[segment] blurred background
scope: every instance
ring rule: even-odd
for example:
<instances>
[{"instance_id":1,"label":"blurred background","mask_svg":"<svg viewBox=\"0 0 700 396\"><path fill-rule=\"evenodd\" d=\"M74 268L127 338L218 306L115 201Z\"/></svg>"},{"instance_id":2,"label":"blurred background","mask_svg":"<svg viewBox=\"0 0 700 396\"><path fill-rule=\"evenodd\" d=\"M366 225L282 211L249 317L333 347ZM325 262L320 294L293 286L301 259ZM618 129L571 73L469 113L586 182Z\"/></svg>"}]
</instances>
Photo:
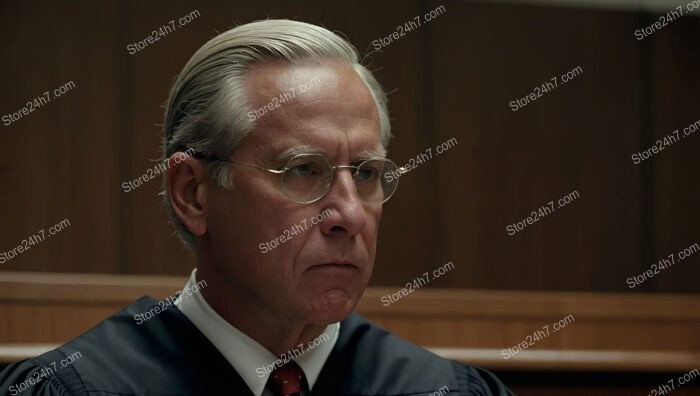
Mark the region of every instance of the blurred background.
<instances>
[{"instance_id":1,"label":"blurred background","mask_svg":"<svg viewBox=\"0 0 700 396\"><path fill-rule=\"evenodd\" d=\"M160 157L162 107L174 78L194 51L212 36L237 24L268 17L287 17L314 23L343 33L358 49L389 94L394 136L389 156L402 165L432 147L433 158L403 178L396 196L385 207L373 285L401 285L407 281L397 274L416 275L452 260L455 270L430 286L531 290L627 291L626 279L647 270L651 263L700 241L699 136L691 135L637 165L630 156L653 146L656 140L699 121L700 20L694 15L685 15L642 41L633 34L675 7L675 2L661 1L653 11L632 7L596 7L594 2L552 2L545 4L457 1L401 1L371 2L258 2L236 5L225 2L103 2L2 2L3 75L2 115L16 112L36 97L72 81L76 87L2 129L5 150L0 160L3 184L3 226L0 232L3 252L13 248L26 237L68 218L71 225L52 240L3 264L0 270L186 275L195 263L173 235L157 194L160 177L126 193L121 184L142 176ZM634 291L698 293L699 255L637 287ZM511 236L505 227L576 190L580 198ZM201 15L132 55L127 47L195 10ZM432 10L439 16L377 50L372 42L391 35L399 27ZM559 87L514 112L510 101L521 100L556 76ZM438 157L434 148L454 137L458 143ZM579 66L581 73L564 85L560 77Z\"/></svg>"},{"instance_id":2,"label":"blurred background","mask_svg":"<svg viewBox=\"0 0 700 396\"><path fill-rule=\"evenodd\" d=\"M60 2L0 1L0 34L2 38L0 128L4 149L0 157L1 203L0 254L0 342L7 345L6 361L32 350L28 344L65 342L140 294L165 295L177 289L195 261L174 235L158 195L160 176L128 191L122 185L140 177L159 162L163 107L173 80L195 50L214 35L236 25L264 18L292 18L320 25L343 34L354 45L389 94L393 133L389 157L401 165L422 160L418 167L402 177L397 194L385 205L374 275L359 310L399 334L424 346L450 348L451 357L484 365L502 374L519 394L545 394L536 382L555 394L646 394L654 386L700 366L700 188L700 106L700 35L699 2L657 0L442 1L414 0L333 2L311 1L151 1ZM571 314L577 321L533 346L554 354L506 359L500 351ZM385 308L379 299L440 268L444 268L408 296ZM6 254L42 229L45 237L20 254ZM561 350L600 353L592 363L582 365L583 355L562 355ZM552 373L559 369L572 375L558 375L564 388L553 390ZM600 388L565 388L593 381L600 378ZM604 355L610 351L657 353L653 355ZM700 394L700 389L687 384L678 394ZM659 260L673 258L672 266L659 270ZM159 39L140 46L151 35Z\"/></svg>"}]
</instances>

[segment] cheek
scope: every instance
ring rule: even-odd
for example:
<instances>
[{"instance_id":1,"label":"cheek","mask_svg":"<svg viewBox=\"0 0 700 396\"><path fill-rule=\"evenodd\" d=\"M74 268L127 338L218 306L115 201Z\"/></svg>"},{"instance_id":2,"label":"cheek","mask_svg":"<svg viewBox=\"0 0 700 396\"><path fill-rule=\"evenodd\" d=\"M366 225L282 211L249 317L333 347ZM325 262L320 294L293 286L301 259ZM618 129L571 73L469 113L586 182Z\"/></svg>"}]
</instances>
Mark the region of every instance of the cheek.
<instances>
[{"instance_id":1,"label":"cheek","mask_svg":"<svg viewBox=\"0 0 700 396\"><path fill-rule=\"evenodd\" d=\"M223 237L227 238L229 233L233 231L229 225L238 222L237 213L229 207L229 202L221 197L214 197L209 203L207 215L208 230L210 231L210 236L216 239Z\"/></svg>"},{"instance_id":2,"label":"cheek","mask_svg":"<svg viewBox=\"0 0 700 396\"><path fill-rule=\"evenodd\" d=\"M275 210L268 210L257 213L248 213L247 220L251 226L244 227L251 235L255 235L254 240L249 240L259 255L258 259L268 262L275 262L277 267L282 267L283 262L293 261L311 235L316 230L308 227L308 220L309 216L289 208L278 205ZM306 219L306 223L299 221Z\"/></svg>"},{"instance_id":3,"label":"cheek","mask_svg":"<svg viewBox=\"0 0 700 396\"><path fill-rule=\"evenodd\" d=\"M213 253L221 257L226 257L228 262L232 259L238 261L259 259L258 244L267 237L261 224L265 221L259 218L260 208L253 207L231 191L223 192L212 199L210 203L208 217L209 237L212 244Z\"/></svg>"},{"instance_id":4,"label":"cheek","mask_svg":"<svg viewBox=\"0 0 700 396\"><path fill-rule=\"evenodd\" d=\"M365 228L363 232L363 236L366 243L366 247L372 263L373 263L376 250L376 247L379 229L381 217L381 208L374 213L370 213L370 217Z\"/></svg>"},{"instance_id":5,"label":"cheek","mask_svg":"<svg viewBox=\"0 0 700 396\"><path fill-rule=\"evenodd\" d=\"M263 180L253 179L251 175L245 174L233 179L235 187L231 190L222 191L214 196L210 203L211 212L209 219L216 226L215 230L231 243L240 246L244 243L257 249L260 244L273 240L278 237L283 231L282 227L287 223L290 215L294 210L286 200L277 199L273 186ZM266 188L272 190L267 192Z\"/></svg>"},{"instance_id":6,"label":"cheek","mask_svg":"<svg viewBox=\"0 0 700 396\"><path fill-rule=\"evenodd\" d=\"M373 211L368 213L369 215L368 228L372 230L373 238L376 242L376 238L378 234L382 215L382 208L380 207Z\"/></svg>"}]
</instances>

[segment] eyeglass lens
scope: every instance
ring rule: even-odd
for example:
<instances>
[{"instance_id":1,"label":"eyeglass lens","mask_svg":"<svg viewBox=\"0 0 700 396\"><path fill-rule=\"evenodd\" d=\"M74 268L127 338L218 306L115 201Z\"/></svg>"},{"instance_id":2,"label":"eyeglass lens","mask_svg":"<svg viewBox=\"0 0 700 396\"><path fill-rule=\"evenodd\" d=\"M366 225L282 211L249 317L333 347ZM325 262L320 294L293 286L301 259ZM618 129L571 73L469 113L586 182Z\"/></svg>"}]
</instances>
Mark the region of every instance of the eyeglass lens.
<instances>
[{"instance_id":1,"label":"eyeglass lens","mask_svg":"<svg viewBox=\"0 0 700 396\"><path fill-rule=\"evenodd\" d=\"M327 193L333 178L333 169L327 157L320 155L301 155L288 160L282 178L283 189L290 198L301 203L314 201ZM372 159L364 162L354 169L350 169L353 175L358 195L363 202L371 204L382 203L391 196L396 188L398 179L387 175L395 174L397 167L391 161L379 159Z\"/></svg>"}]
</instances>

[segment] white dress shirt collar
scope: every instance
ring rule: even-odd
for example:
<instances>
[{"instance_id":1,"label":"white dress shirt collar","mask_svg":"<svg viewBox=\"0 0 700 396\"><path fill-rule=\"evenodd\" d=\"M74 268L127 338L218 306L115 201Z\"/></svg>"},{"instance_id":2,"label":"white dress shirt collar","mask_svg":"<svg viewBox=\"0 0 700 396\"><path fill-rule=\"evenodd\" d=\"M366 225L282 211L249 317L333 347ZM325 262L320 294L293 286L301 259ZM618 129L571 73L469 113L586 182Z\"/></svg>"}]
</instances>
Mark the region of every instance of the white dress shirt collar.
<instances>
[{"instance_id":1,"label":"white dress shirt collar","mask_svg":"<svg viewBox=\"0 0 700 396\"><path fill-rule=\"evenodd\" d=\"M196 269L194 269L188 281L176 300L175 304L180 310L209 340L216 347L235 369L251 390L255 396L262 396L270 373L266 368L277 361L278 357L252 338L240 331L219 315L206 301L200 293L192 291L197 289L196 284ZM312 350L305 346L302 354L293 360L302 368L310 389L312 389L317 379L338 338L340 323L338 322L327 326L324 332L316 339L310 342L319 341Z\"/></svg>"}]
</instances>

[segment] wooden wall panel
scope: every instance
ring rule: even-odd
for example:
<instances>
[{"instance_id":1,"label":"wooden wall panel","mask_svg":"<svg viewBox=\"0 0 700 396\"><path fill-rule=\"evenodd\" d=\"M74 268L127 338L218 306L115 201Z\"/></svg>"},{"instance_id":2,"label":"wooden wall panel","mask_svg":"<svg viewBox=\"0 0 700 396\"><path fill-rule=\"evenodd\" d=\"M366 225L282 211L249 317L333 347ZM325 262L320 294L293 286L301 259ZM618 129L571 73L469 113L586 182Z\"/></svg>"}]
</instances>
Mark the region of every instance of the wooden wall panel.
<instances>
[{"instance_id":1,"label":"wooden wall panel","mask_svg":"<svg viewBox=\"0 0 700 396\"><path fill-rule=\"evenodd\" d=\"M368 41L357 43L358 49L366 48L370 68L388 93L393 136L389 148L389 157L400 166L405 165L419 153L432 145L434 133L429 127L432 116L433 103L425 93L430 83L430 64L426 61L430 48L429 36L431 29L430 25L425 25L409 32L377 51L372 43L393 33L398 27L405 28L407 22L424 13L425 7L422 1L388 4L382 10L382 14L373 15L374 22L364 35ZM438 250L440 219L434 215L434 209L440 204L432 175L419 169L410 172L410 177L402 178L394 196L384 205L382 223L379 231L377 253L371 285L404 284L424 272L426 267L441 264L441 254Z\"/></svg>"},{"instance_id":2,"label":"wooden wall panel","mask_svg":"<svg viewBox=\"0 0 700 396\"><path fill-rule=\"evenodd\" d=\"M388 330L412 342L432 349L443 356L500 370L618 371L633 372L673 372L692 369L700 363L700 341L695 336L700 330L700 297L677 295L652 296L641 293L624 294L465 290L439 289L421 290L388 306L382 302L382 297L396 290L386 288L369 288L356 310ZM78 335L140 296L147 294L162 298L172 295L184 285L185 277L125 276L72 274L18 273L5 272L5 279L0 280L0 318L0 360L9 347L20 348L22 344L63 343ZM557 332L551 327L551 333L524 349L505 358L502 350L520 344L536 331L570 315L573 319Z\"/></svg>"},{"instance_id":3,"label":"wooden wall panel","mask_svg":"<svg viewBox=\"0 0 700 396\"><path fill-rule=\"evenodd\" d=\"M45 240L9 261L0 264L0 270L26 270L97 272L116 272L117 237L120 226L119 196L116 187L120 157L118 141L120 137L118 92L121 83L116 66L121 55L116 51L119 20L115 19L116 3L85 7L86 3L36 3L2 2L0 32L5 47L0 72L4 92L0 99L0 112L3 116L18 111L46 91L52 99L9 125L0 125L4 149L0 161L3 188L1 206L0 251L5 252L16 247L25 239L44 229ZM50 238L48 229L67 218L71 225ZM75 86L59 97L53 97L54 90L70 82Z\"/></svg>"},{"instance_id":4,"label":"wooden wall panel","mask_svg":"<svg viewBox=\"0 0 700 396\"><path fill-rule=\"evenodd\" d=\"M451 5L453 13L436 23L433 97L442 102L437 111L433 130L437 131L437 143L456 135L460 141L459 150L436 160L436 177L440 179L443 250L445 256L455 261L456 272L444 278L448 285L510 289L582 290L623 290L624 276L632 273L640 259L639 238L639 195L641 172L629 166L628 146L639 139L639 51L629 38L637 20L633 15L593 10L500 6L460 3ZM576 190L581 197L510 236L506 226L521 221L553 199L556 208L558 199ZM555 76L560 86L513 112L510 101L522 98ZM564 85L560 76L579 66L583 73ZM457 45L448 44L447 37L464 37ZM461 76L454 80L440 75Z\"/></svg>"},{"instance_id":5,"label":"wooden wall panel","mask_svg":"<svg viewBox=\"0 0 700 396\"><path fill-rule=\"evenodd\" d=\"M698 18L687 15L653 36L638 42L632 32L658 17L634 12L451 1L360 1L335 4L321 1L237 3L209 0L201 2L108 2L100 6L84 1L58 5L46 2L0 4L0 27L7 55L0 65L7 94L0 97L0 116L17 110L30 98L72 80L77 88L10 126L0 126L7 147L0 159L0 177L4 184L0 252L14 248L22 239L67 217L72 226L0 267L0 271L12 270L186 275L195 262L173 235L157 194L161 182L154 180L126 194L120 184L144 173L160 156L162 109L172 80L195 49L211 37L237 23L269 17L292 17L342 31L364 56L371 53L370 66L388 91L395 136L389 154L399 164L454 137L459 144L403 177L397 195L385 206L372 285L401 285L450 261L456 268L427 287L629 292L625 279L646 270L653 260L697 241L698 199L698 148L694 136L643 165L633 166L630 155L668 132L700 118L693 106L698 89ZM698 256L633 291L697 293ZM576 190L581 198L510 237L505 226L525 218L533 209ZM508 102L526 95L536 86L580 65L584 74L513 113ZM153 30L196 9L202 14L197 19L131 56L125 46L146 37ZM373 54L372 40L387 36L409 20L444 5L446 12Z\"/></svg>"},{"instance_id":6,"label":"wooden wall panel","mask_svg":"<svg viewBox=\"0 0 700 396\"><path fill-rule=\"evenodd\" d=\"M654 233L654 241L649 259L641 263L638 273L645 271L653 264L673 253L677 264L650 279L648 289L664 292L671 291L700 292L700 211L698 207L700 196L700 112L697 99L700 94L700 51L700 24L698 18L680 18L667 28L656 33L650 49L655 55L650 66L651 111L652 115L650 137L638 150L644 150L654 145L677 129L680 136L684 136L683 129L695 124L696 131L646 160L652 168L649 187L653 194L650 198L653 208L650 218L650 225ZM683 261L679 260L678 253L694 244L698 245L695 253Z\"/></svg>"},{"instance_id":7,"label":"wooden wall panel","mask_svg":"<svg viewBox=\"0 0 700 396\"><path fill-rule=\"evenodd\" d=\"M129 22L123 33L124 68L128 76L130 94L124 106L132 124L127 133L131 148L128 174L123 175L125 179L134 179L160 163L162 142L162 126L165 106L170 88L176 76L195 50L212 35L212 27L217 14L210 4L174 2L165 8L161 2L147 3L126 2L123 6ZM137 189L121 193L130 210L125 217L129 232L122 239L124 273L155 274L187 274L195 264L192 256L179 241L162 204L162 197L158 195L162 184L162 174ZM126 45L145 39L154 30L168 24L173 19L176 30L133 55L127 55ZM185 26L179 26L178 19L195 11L200 12L198 16Z\"/></svg>"}]
</instances>

